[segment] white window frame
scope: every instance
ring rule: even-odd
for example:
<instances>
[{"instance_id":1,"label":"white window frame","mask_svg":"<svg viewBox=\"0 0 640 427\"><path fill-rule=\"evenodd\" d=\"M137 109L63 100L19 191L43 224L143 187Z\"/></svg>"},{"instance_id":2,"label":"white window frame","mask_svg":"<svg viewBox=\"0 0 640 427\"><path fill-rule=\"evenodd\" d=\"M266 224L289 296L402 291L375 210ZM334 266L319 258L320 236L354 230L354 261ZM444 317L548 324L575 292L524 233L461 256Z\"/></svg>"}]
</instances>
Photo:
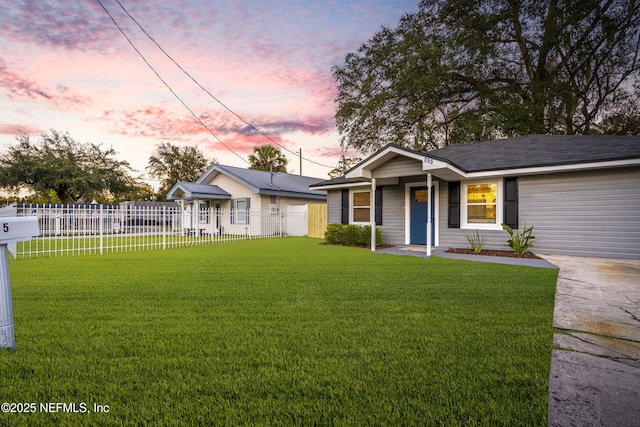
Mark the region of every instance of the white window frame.
<instances>
[{"instance_id":1,"label":"white window frame","mask_svg":"<svg viewBox=\"0 0 640 427\"><path fill-rule=\"evenodd\" d=\"M362 208L362 209L366 208L370 209L368 213L371 214L371 205L365 206L355 206L354 199L354 193L364 193L366 192L370 194L370 202L371 200L371 188L361 187L350 190L349 210L349 224L364 224L368 225L371 223L370 219L370 215L366 221L360 221L356 222L354 219L354 209L358 208Z\"/></svg>"},{"instance_id":2,"label":"white window frame","mask_svg":"<svg viewBox=\"0 0 640 427\"><path fill-rule=\"evenodd\" d=\"M198 220L199 224L209 224L210 222L210 211L211 213L210 205L210 201L199 201L198 204Z\"/></svg>"},{"instance_id":3,"label":"white window frame","mask_svg":"<svg viewBox=\"0 0 640 427\"><path fill-rule=\"evenodd\" d=\"M246 206L247 206L247 198L239 198L234 200L234 211L235 219L234 224L247 224L246 218L248 214ZM244 204L244 208L240 209L238 206L239 202Z\"/></svg>"},{"instance_id":4,"label":"white window frame","mask_svg":"<svg viewBox=\"0 0 640 427\"><path fill-rule=\"evenodd\" d=\"M503 214L503 179L485 179L483 180L477 180L461 183L461 217L460 228L472 230L476 229L483 230L502 230ZM480 184L496 184L496 224L476 223L468 223L468 207L467 203L468 195L468 186L479 185Z\"/></svg>"}]
</instances>

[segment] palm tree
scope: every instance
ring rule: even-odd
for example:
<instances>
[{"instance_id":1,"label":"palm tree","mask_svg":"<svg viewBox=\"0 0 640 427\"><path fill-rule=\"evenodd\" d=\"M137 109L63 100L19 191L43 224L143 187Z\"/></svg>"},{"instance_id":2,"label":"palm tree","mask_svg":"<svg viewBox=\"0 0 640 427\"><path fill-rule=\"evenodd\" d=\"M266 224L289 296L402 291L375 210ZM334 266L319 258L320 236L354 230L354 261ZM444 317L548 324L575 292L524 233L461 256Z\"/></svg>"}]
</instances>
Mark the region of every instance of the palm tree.
<instances>
[{"instance_id":1,"label":"palm tree","mask_svg":"<svg viewBox=\"0 0 640 427\"><path fill-rule=\"evenodd\" d=\"M253 153L248 157L251 164L249 169L273 172L287 172L286 167L288 163L288 159L284 156L280 150L268 144L253 147Z\"/></svg>"}]
</instances>

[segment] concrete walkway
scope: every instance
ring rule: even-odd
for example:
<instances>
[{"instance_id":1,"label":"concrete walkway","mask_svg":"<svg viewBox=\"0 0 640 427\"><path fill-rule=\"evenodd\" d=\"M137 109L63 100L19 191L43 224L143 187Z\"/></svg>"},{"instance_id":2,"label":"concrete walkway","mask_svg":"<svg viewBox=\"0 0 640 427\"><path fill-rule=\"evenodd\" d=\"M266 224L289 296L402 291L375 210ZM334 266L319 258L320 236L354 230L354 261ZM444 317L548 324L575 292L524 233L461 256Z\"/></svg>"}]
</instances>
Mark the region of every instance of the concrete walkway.
<instances>
[{"instance_id":1,"label":"concrete walkway","mask_svg":"<svg viewBox=\"0 0 640 427\"><path fill-rule=\"evenodd\" d=\"M550 375L548 421L549 426L640 426L640 260L617 260L560 256L544 256L545 259L560 268L556 291L553 325L555 329Z\"/></svg>"}]
</instances>

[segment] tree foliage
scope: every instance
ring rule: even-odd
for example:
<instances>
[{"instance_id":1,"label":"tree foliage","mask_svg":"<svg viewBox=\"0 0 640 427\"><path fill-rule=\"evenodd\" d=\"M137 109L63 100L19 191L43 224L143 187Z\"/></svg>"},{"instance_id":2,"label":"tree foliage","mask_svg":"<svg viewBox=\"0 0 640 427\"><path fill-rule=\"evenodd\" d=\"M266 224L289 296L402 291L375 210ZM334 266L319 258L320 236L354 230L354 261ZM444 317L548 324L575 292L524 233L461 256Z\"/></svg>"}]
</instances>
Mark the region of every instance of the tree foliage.
<instances>
[{"instance_id":1,"label":"tree foliage","mask_svg":"<svg viewBox=\"0 0 640 427\"><path fill-rule=\"evenodd\" d=\"M268 144L253 147L253 153L248 157L250 164L249 169L276 172L287 172L288 159L283 155L280 149L276 148Z\"/></svg>"},{"instance_id":2,"label":"tree foliage","mask_svg":"<svg viewBox=\"0 0 640 427\"><path fill-rule=\"evenodd\" d=\"M216 159L208 159L200 149L196 146L186 146L182 147L166 142L162 142L156 146L156 154L150 157L146 169L150 176L160 179L160 184L159 193L161 197L166 195L177 182L191 182L195 181L212 165L216 163Z\"/></svg>"},{"instance_id":3,"label":"tree foliage","mask_svg":"<svg viewBox=\"0 0 640 427\"><path fill-rule=\"evenodd\" d=\"M96 144L78 142L67 133L61 133L52 129L49 134L42 133L38 142L33 142L28 134L23 134L17 137L17 144L8 147L8 152L0 157L0 186L8 190L17 191L27 188L34 191L37 196L50 202L55 196L64 204L81 199L98 199L104 202L112 202L123 199L127 195L136 190L139 184L129 175L132 170L128 162L116 160L114 148L103 150L101 146Z\"/></svg>"},{"instance_id":4,"label":"tree foliage","mask_svg":"<svg viewBox=\"0 0 640 427\"><path fill-rule=\"evenodd\" d=\"M640 4L634 0L422 0L418 12L403 16L395 29L383 28L355 52L347 54L344 64L332 68L338 86L336 122L341 135L341 146L369 154L389 142L416 149L427 150L449 144L528 134L569 134L598 132L597 125L616 104L629 96L632 80L638 77L640 66Z\"/></svg>"},{"instance_id":5,"label":"tree foliage","mask_svg":"<svg viewBox=\"0 0 640 427\"><path fill-rule=\"evenodd\" d=\"M337 167L330 171L328 174L331 179L334 179L345 175L345 172L363 160L360 158L347 158L343 154L338 162Z\"/></svg>"}]
</instances>

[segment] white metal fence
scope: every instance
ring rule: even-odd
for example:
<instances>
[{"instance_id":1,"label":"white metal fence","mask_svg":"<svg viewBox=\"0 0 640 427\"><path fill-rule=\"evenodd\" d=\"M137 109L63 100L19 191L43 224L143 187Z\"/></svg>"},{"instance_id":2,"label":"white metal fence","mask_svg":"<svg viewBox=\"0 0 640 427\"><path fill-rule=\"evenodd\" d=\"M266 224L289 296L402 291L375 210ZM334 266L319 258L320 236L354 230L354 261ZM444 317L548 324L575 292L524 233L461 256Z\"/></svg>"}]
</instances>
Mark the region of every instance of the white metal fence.
<instances>
[{"instance_id":1,"label":"white metal fence","mask_svg":"<svg viewBox=\"0 0 640 427\"><path fill-rule=\"evenodd\" d=\"M38 216L41 234L29 241L16 243L13 249L17 258L50 256L100 254L160 249L239 240L307 235L307 206L290 207L285 210L278 209L237 211L212 208L195 211L184 210L177 204L168 204L153 206L122 205L15 205L0 209L0 216Z\"/></svg>"}]
</instances>

